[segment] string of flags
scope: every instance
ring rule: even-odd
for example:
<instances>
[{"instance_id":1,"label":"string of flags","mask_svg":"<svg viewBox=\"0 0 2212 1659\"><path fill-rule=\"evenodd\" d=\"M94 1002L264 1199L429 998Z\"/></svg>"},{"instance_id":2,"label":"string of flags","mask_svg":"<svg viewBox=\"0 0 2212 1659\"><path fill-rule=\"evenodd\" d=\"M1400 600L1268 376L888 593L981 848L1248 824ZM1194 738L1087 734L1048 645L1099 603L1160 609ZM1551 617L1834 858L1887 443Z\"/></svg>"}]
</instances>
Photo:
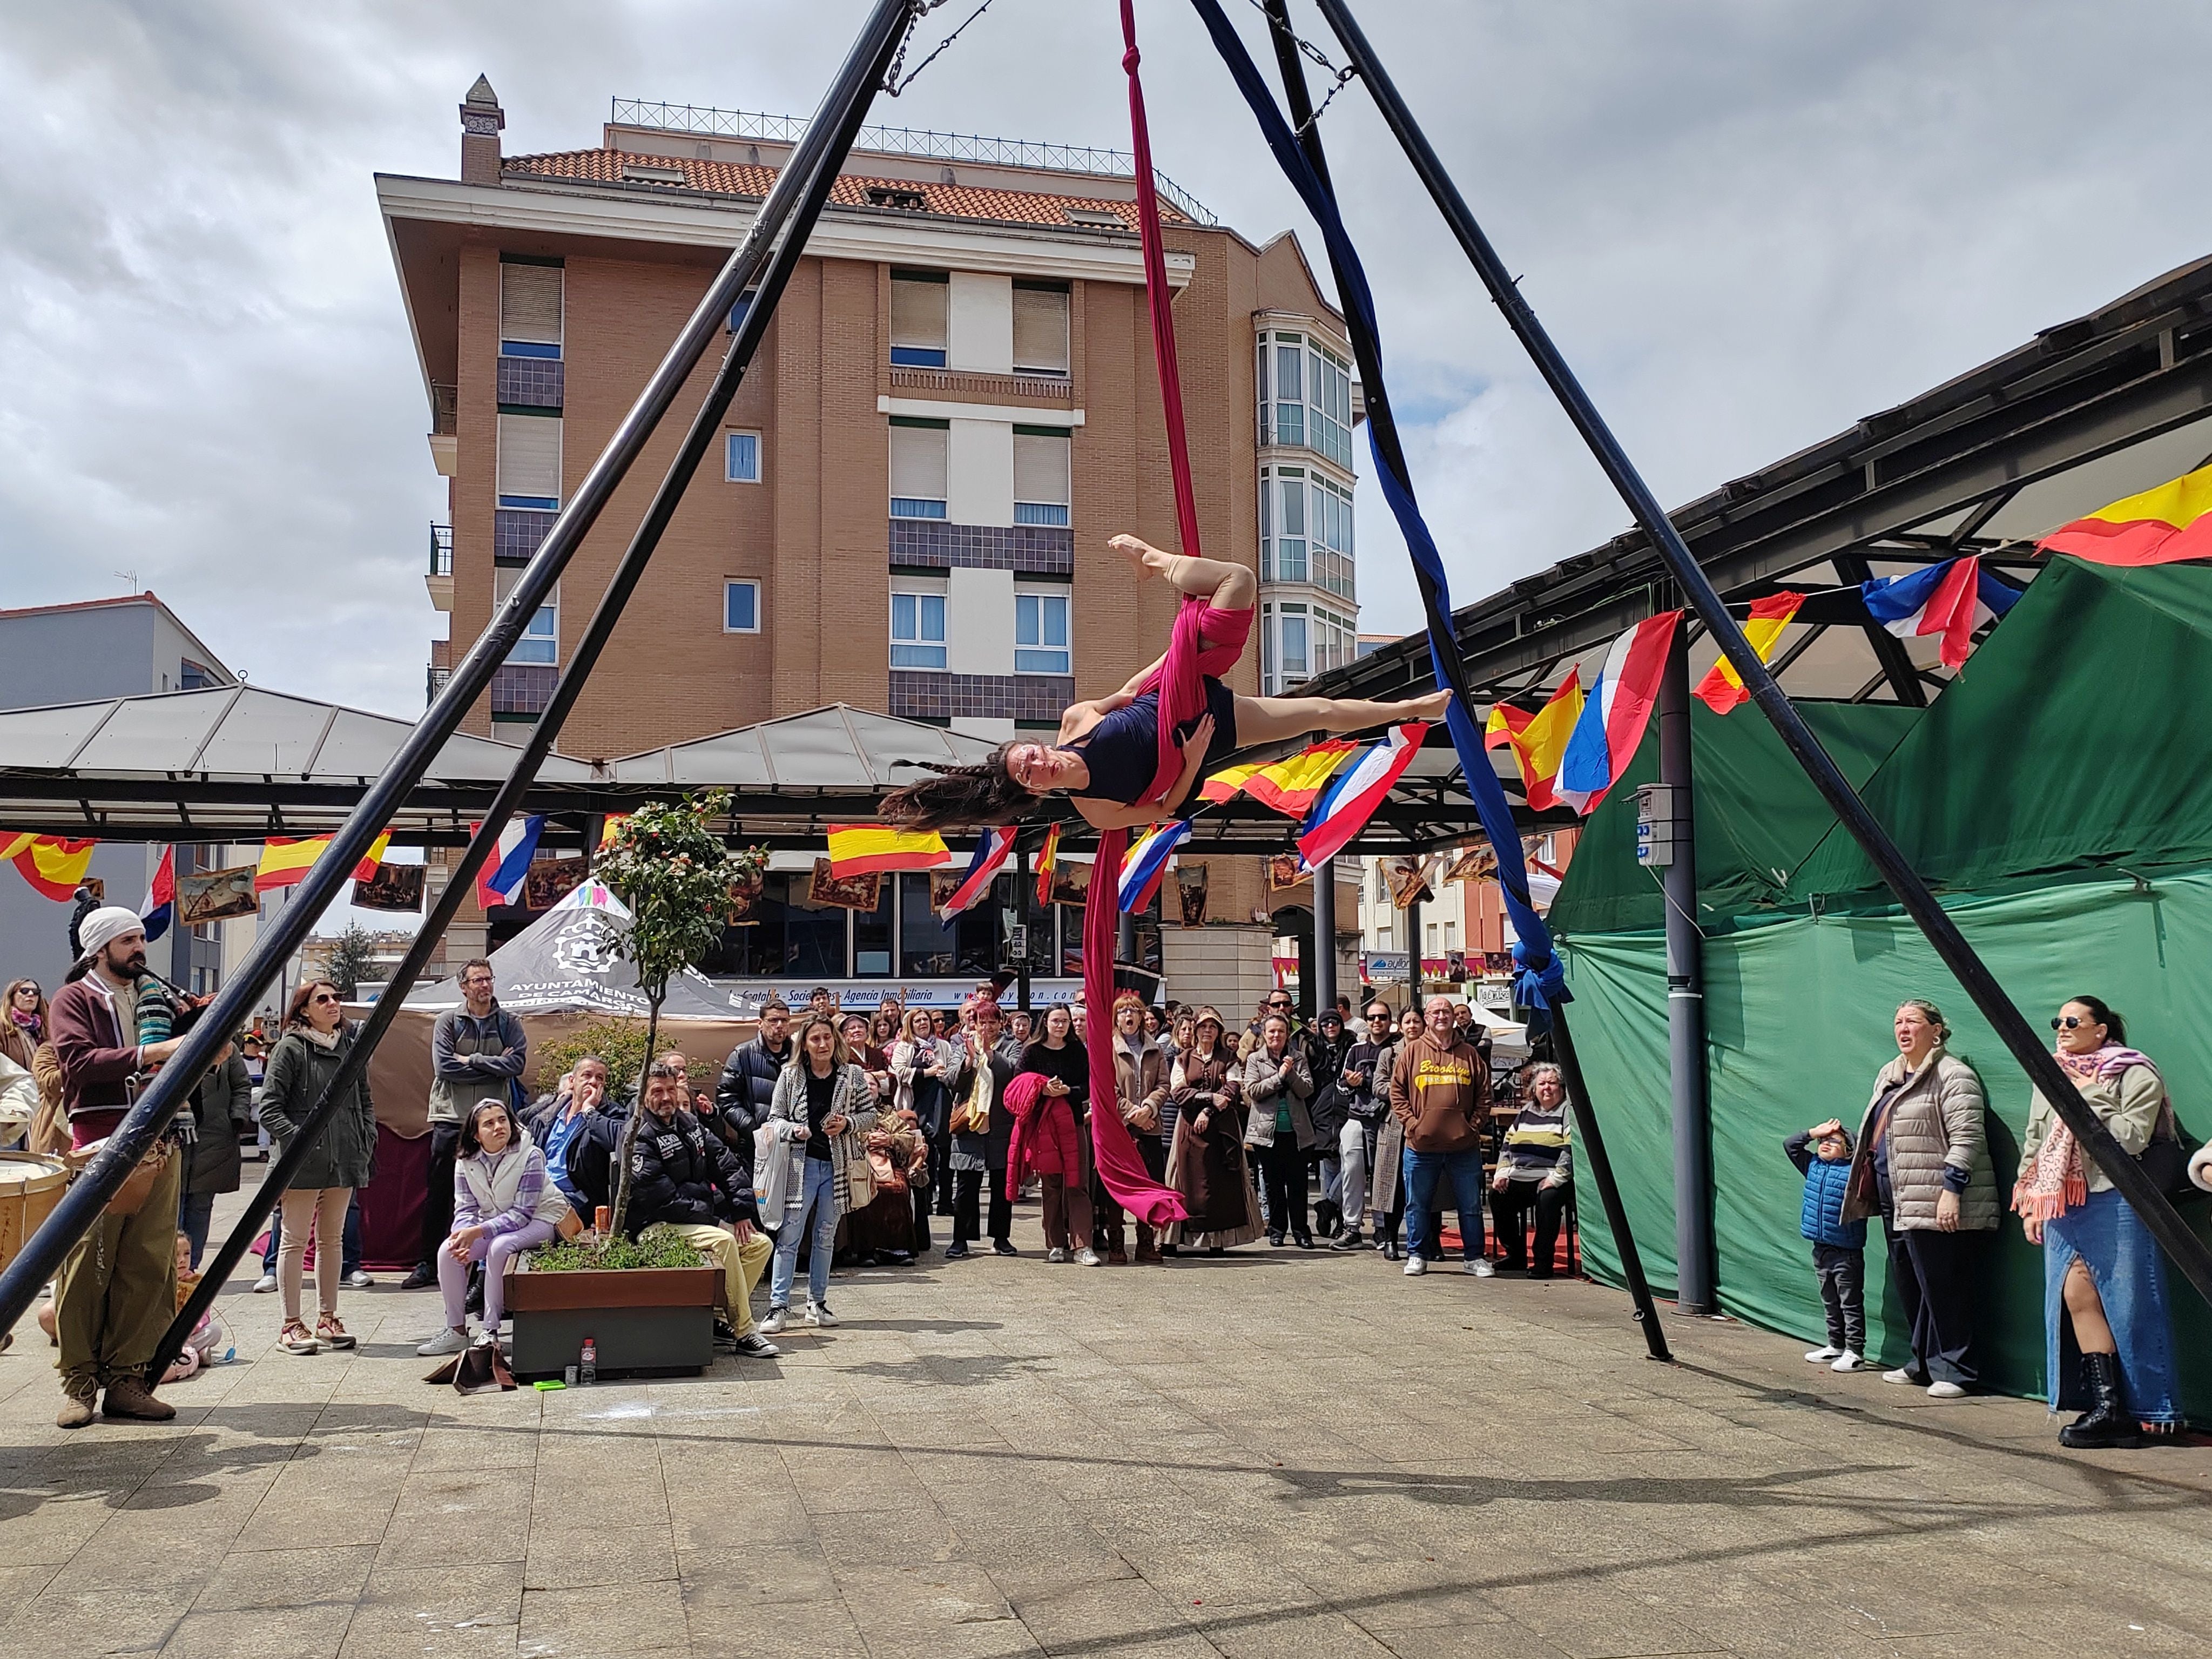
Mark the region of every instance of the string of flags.
<instances>
[{"instance_id":1,"label":"string of flags","mask_svg":"<svg viewBox=\"0 0 2212 1659\"><path fill-rule=\"evenodd\" d=\"M1897 576L1873 579L1862 585L1861 591L1869 615L1888 632L1903 638L1940 635L1940 660L1947 668L1961 669L1971 650L1973 634L1984 624L2007 613L2020 597L2020 591L1980 571L1978 556L1967 556Z\"/></svg>"},{"instance_id":2,"label":"string of flags","mask_svg":"<svg viewBox=\"0 0 2212 1659\"><path fill-rule=\"evenodd\" d=\"M486 910L495 905L511 906L520 902L545 821L544 815L530 815L511 819L502 828L495 843L495 857L489 857L476 876L476 899ZM470 827L472 838L481 823L472 823Z\"/></svg>"},{"instance_id":3,"label":"string of flags","mask_svg":"<svg viewBox=\"0 0 2212 1659\"><path fill-rule=\"evenodd\" d=\"M1413 722L1393 727L1382 741L1364 746L1315 800L1297 831L1297 842L1304 866L1310 871L1339 851L1362 830L1419 752L1430 726L1425 722Z\"/></svg>"},{"instance_id":4,"label":"string of flags","mask_svg":"<svg viewBox=\"0 0 2212 1659\"><path fill-rule=\"evenodd\" d=\"M1770 663L1781 635L1804 605L1804 594L1786 591L1753 600L1743 630L1762 664ZM1749 693L1730 660L1723 654L1703 678L1694 694L1717 714L1725 715L1749 698Z\"/></svg>"},{"instance_id":5,"label":"string of flags","mask_svg":"<svg viewBox=\"0 0 2212 1659\"><path fill-rule=\"evenodd\" d=\"M274 837L264 840L252 888L258 894L299 884L335 838L331 834L319 836L296 838ZM354 870L353 879L372 880L390 842L390 829L380 835Z\"/></svg>"},{"instance_id":6,"label":"string of flags","mask_svg":"<svg viewBox=\"0 0 2212 1659\"><path fill-rule=\"evenodd\" d=\"M1058 850L1061 836L1061 825L1056 821L1048 830L1037 863L1035 893L1036 903L1040 908L1051 903L1057 863Z\"/></svg>"},{"instance_id":7,"label":"string of flags","mask_svg":"<svg viewBox=\"0 0 2212 1659\"><path fill-rule=\"evenodd\" d=\"M1640 621L1614 641L1582 708L1565 748L1553 790L1558 798L1587 817L1632 762L1656 704L1669 647L1681 613L1673 610Z\"/></svg>"},{"instance_id":8,"label":"string of flags","mask_svg":"<svg viewBox=\"0 0 2212 1659\"><path fill-rule=\"evenodd\" d=\"M2037 546L2046 554L2065 554L2110 566L2137 567L2212 557L2212 462L2167 483L2120 500L2061 527L2039 541Z\"/></svg>"},{"instance_id":9,"label":"string of flags","mask_svg":"<svg viewBox=\"0 0 2212 1659\"><path fill-rule=\"evenodd\" d=\"M1139 912L1150 905L1158 890L1174 851L1192 833L1192 820L1185 818L1153 825L1143 836L1126 849L1118 877L1118 908L1124 913Z\"/></svg>"},{"instance_id":10,"label":"string of flags","mask_svg":"<svg viewBox=\"0 0 2212 1659\"><path fill-rule=\"evenodd\" d=\"M869 873L926 870L951 863L952 854L938 832L903 830L879 823L830 825L826 835L832 875L840 878Z\"/></svg>"},{"instance_id":11,"label":"string of flags","mask_svg":"<svg viewBox=\"0 0 2212 1659\"><path fill-rule=\"evenodd\" d=\"M32 887L48 899L66 903L73 897L76 886L84 880L96 842L20 833L0 837L0 859L12 863Z\"/></svg>"},{"instance_id":12,"label":"string of flags","mask_svg":"<svg viewBox=\"0 0 2212 1659\"><path fill-rule=\"evenodd\" d=\"M990 828L978 843L961 883L938 909L940 920L946 921L973 908L989 892L994 880L1014 850L1016 832L1011 825Z\"/></svg>"}]
</instances>

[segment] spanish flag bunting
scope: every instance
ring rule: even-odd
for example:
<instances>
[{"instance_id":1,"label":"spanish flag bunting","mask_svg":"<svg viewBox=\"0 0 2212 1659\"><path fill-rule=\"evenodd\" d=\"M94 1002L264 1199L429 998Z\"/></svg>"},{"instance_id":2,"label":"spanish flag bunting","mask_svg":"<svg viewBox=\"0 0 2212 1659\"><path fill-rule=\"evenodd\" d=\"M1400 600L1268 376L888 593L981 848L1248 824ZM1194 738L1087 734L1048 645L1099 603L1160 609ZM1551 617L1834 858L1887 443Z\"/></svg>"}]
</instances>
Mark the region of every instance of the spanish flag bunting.
<instances>
[{"instance_id":1,"label":"spanish flag bunting","mask_svg":"<svg viewBox=\"0 0 2212 1659\"><path fill-rule=\"evenodd\" d=\"M2072 555L2089 562L2114 566L2137 567L2212 557L2212 463L2151 489L2120 500L2061 527L2037 544L2045 553Z\"/></svg>"},{"instance_id":2,"label":"spanish flag bunting","mask_svg":"<svg viewBox=\"0 0 2212 1659\"><path fill-rule=\"evenodd\" d=\"M1118 906L1123 913L1140 912L1148 907L1158 890L1175 848L1190 835L1193 827L1190 819L1182 819L1155 825L1126 851L1118 877Z\"/></svg>"},{"instance_id":3,"label":"spanish flag bunting","mask_svg":"<svg viewBox=\"0 0 2212 1659\"><path fill-rule=\"evenodd\" d=\"M1781 635L1805 601L1803 594L1785 591L1753 601L1744 630L1761 664L1770 661ZM1723 655L1705 675L1694 693L1718 714L1725 715L1750 696L1731 662Z\"/></svg>"},{"instance_id":4,"label":"spanish flag bunting","mask_svg":"<svg viewBox=\"0 0 2212 1659\"><path fill-rule=\"evenodd\" d=\"M887 825L869 823L830 826L827 837L832 873L839 877L885 872L923 870L951 863L952 855L940 836L933 831L902 830Z\"/></svg>"},{"instance_id":5,"label":"spanish flag bunting","mask_svg":"<svg viewBox=\"0 0 2212 1659\"><path fill-rule=\"evenodd\" d=\"M1583 699L1578 669L1571 668L1566 678L1541 708L1534 713L1502 702L1493 706L1487 723L1485 749L1509 746L1514 753L1531 811L1546 811L1559 804L1553 789L1569 738L1582 711Z\"/></svg>"},{"instance_id":6,"label":"spanish flag bunting","mask_svg":"<svg viewBox=\"0 0 2212 1659\"><path fill-rule=\"evenodd\" d=\"M254 881L254 890L258 894L299 884L331 843L334 836L299 838L270 837L264 842ZM353 872L353 880L373 879L391 838L389 828L378 836Z\"/></svg>"},{"instance_id":7,"label":"spanish flag bunting","mask_svg":"<svg viewBox=\"0 0 2212 1659\"><path fill-rule=\"evenodd\" d=\"M1350 739L1333 738L1274 763L1244 764L1228 768L1206 779L1200 788L1200 799L1217 804L1227 801L1241 791L1292 818L1303 818L1328 781L1361 745Z\"/></svg>"},{"instance_id":8,"label":"spanish flag bunting","mask_svg":"<svg viewBox=\"0 0 2212 1659\"><path fill-rule=\"evenodd\" d=\"M962 882L939 908L939 920L948 921L974 907L988 893L994 880L1013 851L1016 832L1011 825L988 829L977 844Z\"/></svg>"},{"instance_id":9,"label":"spanish flag bunting","mask_svg":"<svg viewBox=\"0 0 2212 1659\"><path fill-rule=\"evenodd\" d=\"M605 852L612 845L620 825L629 815L626 813L611 813L605 817L597 851Z\"/></svg>"},{"instance_id":10,"label":"spanish flag bunting","mask_svg":"<svg viewBox=\"0 0 2212 1659\"><path fill-rule=\"evenodd\" d=\"M0 854L13 862L24 878L43 896L56 902L68 902L85 877L96 842L19 834L8 838Z\"/></svg>"},{"instance_id":11,"label":"spanish flag bunting","mask_svg":"<svg viewBox=\"0 0 2212 1659\"><path fill-rule=\"evenodd\" d=\"M1062 828L1058 822L1048 827L1037 861L1036 888L1036 902L1041 908L1053 902L1053 891L1058 848Z\"/></svg>"}]
</instances>

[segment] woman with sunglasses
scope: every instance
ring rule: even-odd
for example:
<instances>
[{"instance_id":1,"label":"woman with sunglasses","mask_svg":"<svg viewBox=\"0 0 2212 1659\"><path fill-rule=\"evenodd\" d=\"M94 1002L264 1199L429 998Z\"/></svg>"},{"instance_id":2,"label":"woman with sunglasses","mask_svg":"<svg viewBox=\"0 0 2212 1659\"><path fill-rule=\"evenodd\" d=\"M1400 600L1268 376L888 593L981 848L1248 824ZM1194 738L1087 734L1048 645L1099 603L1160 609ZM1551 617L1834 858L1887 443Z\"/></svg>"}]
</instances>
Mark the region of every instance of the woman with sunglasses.
<instances>
[{"instance_id":1,"label":"woman with sunglasses","mask_svg":"<svg viewBox=\"0 0 2212 1659\"><path fill-rule=\"evenodd\" d=\"M1840 1218L1848 1223L1880 1214L1887 1242L1889 1278L1911 1333L1912 1361L1883 1374L1885 1382L1922 1387L1933 1400L1957 1399L1976 1386L1974 1307L1984 1289L1983 1240L1997 1227L2001 1215L1986 1134L1984 1090L1972 1066L1946 1051L1949 1030L1934 1003L1911 998L1897 1008L1892 1026L1898 1053L1879 1072L1855 1148Z\"/></svg>"},{"instance_id":2,"label":"woman with sunglasses","mask_svg":"<svg viewBox=\"0 0 2212 1659\"><path fill-rule=\"evenodd\" d=\"M2176 1432L2179 1422L2169 1310L2160 1250L2127 1201L2077 1141L2039 1090L2033 1094L2011 1207L2022 1217L2027 1240L2044 1249L2046 1372L2051 1410L2084 1409L2059 1435L2060 1444L2075 1449L2133 1448L2143 1444L2142 1427L2163 1437ZM2052 1020L2057 1058L2085 1101L2128 1156L2141 1157L2155 1141L2170 1143L2175 1163L2181 1152L2170 1097L2154 1061L2128 1046L2123 1018L2100 998L2084 995L2068 1000Z\"/></svg>"},{"instance_id":3,"label":"woman with sunglasses","mask_svg":"<svg viewBox=\"0 0 2212 1659\"><path fill-rule=\"evenodd\" d=\"M375 1121L365 1067L298 1165L281 1200L282 1240L276 1270L284 1318L278 1345L289 1353L313 1354L324 1348L352 1349L357 1343L337 1316L343 1234L354 1189L368 1185L374 1172ZM260 1105L262 1121L281 1148L288 1148L327 1090L356 1037L343 1017L337 987L325 979L302 983L290 1000L283 1031L269 1058ZM302 1314L302 1262L311 1235L315 1242L319 1320L311 1332Z\"/></svg>"}]
</instances>

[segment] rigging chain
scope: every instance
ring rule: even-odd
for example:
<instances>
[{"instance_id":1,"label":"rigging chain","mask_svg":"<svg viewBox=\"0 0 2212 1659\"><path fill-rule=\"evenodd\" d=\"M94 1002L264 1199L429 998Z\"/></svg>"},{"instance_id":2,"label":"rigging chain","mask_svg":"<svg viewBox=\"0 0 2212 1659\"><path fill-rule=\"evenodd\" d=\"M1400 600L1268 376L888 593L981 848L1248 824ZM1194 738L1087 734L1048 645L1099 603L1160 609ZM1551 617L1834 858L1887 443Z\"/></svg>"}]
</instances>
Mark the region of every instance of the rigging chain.
<instances>
[{"instance_id":1,"label":"rigging chain","mask_svg":"<svg viewBox=\"0 0 2212 1659\"><path fill-rule=\"evenodd\" d=\"M904 60L921 17L951 3L951 0L923 0L913 15L887 72L882 88L888 95L896 98L990 7L994 0L985 0L910 71L904 71Z\"/></svg>"},{"instance_id":2,"label":"rigging chain","mask_svg":"<svg viewBox=\"0 0 2212 1659\"><path fill-rule=\"evenodd\" d=\"M1348 64L1340 69L1323 52L1288 26L1286 7L1284 29L1300 52L1322 70L1332 80L1328 90L1304 122L1292 131L1292 138L1302 140L1318 122L1331 101L1358 73L1356 65ZM1276 21L1260 0L1247 1L1267 20L1271 32Z\"/></svg>"}]
</instances>

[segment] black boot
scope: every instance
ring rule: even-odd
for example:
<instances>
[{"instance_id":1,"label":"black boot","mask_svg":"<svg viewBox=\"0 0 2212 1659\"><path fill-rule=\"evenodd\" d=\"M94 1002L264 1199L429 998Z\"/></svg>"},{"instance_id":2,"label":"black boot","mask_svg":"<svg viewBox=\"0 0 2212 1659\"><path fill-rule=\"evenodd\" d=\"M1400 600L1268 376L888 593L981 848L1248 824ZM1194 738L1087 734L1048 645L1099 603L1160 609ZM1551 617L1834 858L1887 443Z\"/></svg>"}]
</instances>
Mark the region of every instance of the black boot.
<instances>
[{"instance_id":1,"label":"black boot","mask_svg":"<svg viewBox=\"0 0 2212 1659\"><path fill-rule=\"evenodd\" d=\"M2119 1365L2116 1353L2086 1353L2081 1356L2083 1370L2094 1397L2093 1407L2058 1433L2061 1445L2069 1449L2138 1449L2143 1444L2139 1425L2125 1409L2121 1397Z\"/></svg>"},{"instance_id":2,"label":"black boot","mask_svg":"<svg viewBox=\"0 0 2212 1659\"><path fill-rule=\"evenodd\" d=\"M1333 1237L1339 1230L1338 1216L1340 1212L1337 1206L1330 1200L1322 1200L1316 1204L1314 1212L1314 1231L1322 1237Z\"/></svg>"}]
</instances>

